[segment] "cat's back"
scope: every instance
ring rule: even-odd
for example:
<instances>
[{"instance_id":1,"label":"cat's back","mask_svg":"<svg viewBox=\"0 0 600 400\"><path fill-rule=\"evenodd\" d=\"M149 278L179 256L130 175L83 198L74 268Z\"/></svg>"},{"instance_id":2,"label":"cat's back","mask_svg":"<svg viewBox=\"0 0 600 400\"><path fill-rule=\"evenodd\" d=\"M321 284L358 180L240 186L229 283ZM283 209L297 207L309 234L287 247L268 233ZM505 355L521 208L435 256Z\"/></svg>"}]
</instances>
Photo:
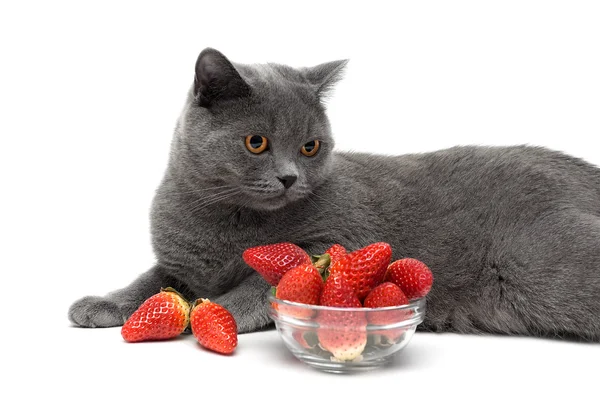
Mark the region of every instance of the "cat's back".
<instances>
[{"instance_id":1,"label":"cat's back","mask_svg":"<svg viewBox=\"0 0 600 400\"><path fill-rule=\"evenodd\" d=\"M600 184L600 169L584 160L556 151L541 147L529 146L490 147L485 146L459 146L432 152L390 156L365 153L347 152L336 154L335 170L338 175L361 181L375 179L379 181L412 182L416 180L426 181L452 180L467 183L474 180L485 179L492 177L513 179L522 176L530 176L534 175L538 178L560 179L573 182L584 181Z\"/></svg>"},{"instance_id":2,"label":"cat's back","mask_svg":"<svg viewBox=\"0 0 600 400\"><path fill-rule=\"evenodd\" d=\"M595 166L581 159L556 151L542 147L522 145L524 146L458 146L432 152L408 154L393 156L353 152L342 152L336 153L336 167L337 171L352 173L357 170L373 173L377 172L385 174L383 178L390 174L396 179L412 174L448 175L466 170L469 174L474 168L483 170L504 169L520 172L537 168L542 168L557 173L574 174L586 177L598 177L600 170Z\"/></svg>"},{"instance_id":3,"label":"cat's back","mask_svg":"<svg viewBox=\"0 0 600 400\"><path fill-rule=\"evenodd\" d=\"M478 207L484 202L527 204L548 199L565 199L580 207L600 213L600 169L581 159L541 147L527 146L494 147L478 146L460 146L432 152L392 156L358 153L336 153L335 174L342 183L366 187L376 192L383 201L393 201L394 197L440 208L459 203L466 206Z\"/></svg>"}]
</instances>

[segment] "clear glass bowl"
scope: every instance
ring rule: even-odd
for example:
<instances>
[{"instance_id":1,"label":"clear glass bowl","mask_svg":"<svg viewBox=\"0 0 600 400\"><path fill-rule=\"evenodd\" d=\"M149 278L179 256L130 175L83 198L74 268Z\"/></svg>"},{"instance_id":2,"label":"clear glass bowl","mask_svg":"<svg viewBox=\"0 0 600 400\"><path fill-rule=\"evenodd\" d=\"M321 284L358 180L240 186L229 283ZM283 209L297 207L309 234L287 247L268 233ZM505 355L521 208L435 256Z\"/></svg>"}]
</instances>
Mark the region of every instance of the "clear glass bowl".
<instances>
[{"instance_id":1,"label":"clear glass bowl","mask_svg":"<svg viewBox=\"0 0 600 400\"><path fill-rule=\"evenodd\" d=\"M326 372L343 373L374 369L389 363L396 354L408 344L418 326L424 319L426 308L426 298L415 299L403 306L380 308L341 308L309 305L281 300L269 295L269 315L274 321L277 329L285 345L297 359L313 367Z\"/></svg>"}]
</instances>

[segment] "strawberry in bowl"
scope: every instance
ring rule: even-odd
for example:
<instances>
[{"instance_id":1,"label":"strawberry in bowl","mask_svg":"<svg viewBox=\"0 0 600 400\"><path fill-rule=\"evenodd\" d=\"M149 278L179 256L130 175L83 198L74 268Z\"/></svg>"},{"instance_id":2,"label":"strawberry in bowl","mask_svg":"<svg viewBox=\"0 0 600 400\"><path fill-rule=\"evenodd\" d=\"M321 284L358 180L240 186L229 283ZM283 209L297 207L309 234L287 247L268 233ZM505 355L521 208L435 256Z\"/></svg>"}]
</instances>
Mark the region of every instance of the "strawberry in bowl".
<instances>
[{"instance_id":1,"label":"strawberry in bowl","mask_svg":"<svg viewBox=\"0 0 600 400\"><path fill-rule=\"evenodd\" d=\"M311 257L312 264L293 247L285 245L294 253L288 257L278 256L297 265L282 272L280 267L273 274L263 265L259 267L263 276L281 275L268 298L270 306L269 313L285 345L295 357L308 365L327 372L342 373L374 369L389 363L397 353L409 343L418 325L424 320L427 294L433 283L431 272L424 263L414 259L391 260L392 250L388 243L378 242L351 252L339 245L334 245L320 257Z\"/></svg>"}]
</instances>

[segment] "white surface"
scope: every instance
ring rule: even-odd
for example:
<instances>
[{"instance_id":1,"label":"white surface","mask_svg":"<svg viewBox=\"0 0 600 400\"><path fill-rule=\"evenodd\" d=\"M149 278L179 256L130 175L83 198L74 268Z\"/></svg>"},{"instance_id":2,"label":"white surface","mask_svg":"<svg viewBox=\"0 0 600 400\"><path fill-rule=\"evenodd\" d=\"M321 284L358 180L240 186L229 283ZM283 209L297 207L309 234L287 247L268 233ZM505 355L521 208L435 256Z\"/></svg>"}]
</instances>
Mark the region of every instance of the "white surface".
<instances>
[{"instance_id":1,"label":"white surface","mask_svg":"<svg viewBox=\"0 0 600 400\"><path fill-rule=\"evenodd\" d=\"M241 336L238 352L230 358L201 351L190 336L172 342L130 345L122 342L118 329L86 330L70 327L65 314L71 302L83 295L104 293L125 285L153 264L147 220L150 201L165 168L172 129L192 80L194 62L202 47L213 46L239 62L279 62L301 67L339 58L351 58L346 76L329 102L329 113L339 148L395 154L433 150L457 144L540 144L564 151L600 165L598 138L600 131L600 4L592 1L406 2L392 8L374 0L357 6L305 1L296 4L251 2L237 6L213 1L154 5L147 2L103 2L95 8L83 2L22 2L0 4L0 183L0 237L3 296L1 389L14 398L57 394L62 398L122 398L126 394L152 399L171 392L199 398L217 384L238 395L278 396L284 390L292 398L305 394L347 392L357 396L386 391L394 396L500 398L537 393L536 397L556 398L596 391L600 346L540 339L417 334L397 364L389 369L351 377L324 375L299 364L283 348L274 331Z\"/></svg>"},{"instance_id":2,"label":"white surface","mask_svg":"<svg viewBox=\"0 0 600 400\"><path fill-rule=\"evenodd\" d=\"M62 398L125 398L124 394L153 398L184 393L193 398L203 398L207 391L212 394L222 387L227 395L220 398L228 399L237 396L260 398L332 398L375 398L386 393L393 398L486 398L595 398L597 386L597 361L600 356L600 346L596 344L582 344L540 339L417 333L409 344L395 359L393 364L383 369L357 374L341 376L316 371L296 360L284 347L275 330L244 335L240 335L238 348L232 356L223 356L203 350L191 335L184 335L174 341L130 344L122 341L119 328L88 330L67 327L60 323L55 325L49 341L42 339L44 335L28 342L26 348L35 362L26 364L19 378L7 382L12 387L20 387L24 393L41 394L45 393L60 394ZM36 377L32 383L30 374Z\"/></svg>"}]
</instances>

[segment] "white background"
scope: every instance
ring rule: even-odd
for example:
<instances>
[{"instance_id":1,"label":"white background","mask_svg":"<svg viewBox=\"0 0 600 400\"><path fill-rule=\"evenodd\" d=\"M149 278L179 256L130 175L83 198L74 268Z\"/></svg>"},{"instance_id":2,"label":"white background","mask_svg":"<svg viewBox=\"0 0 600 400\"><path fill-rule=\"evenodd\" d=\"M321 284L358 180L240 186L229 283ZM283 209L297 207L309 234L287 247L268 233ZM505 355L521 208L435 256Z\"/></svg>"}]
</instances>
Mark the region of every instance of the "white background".
<instances>
[{"instance_id":1,"label":"white background","mask_svg":"<svg viewBox=\"0 0 600 400\"><path fill-rule=\"evenodd\" d=\"M600 346L540 339L417 334L396 364L385 370L346 378L319 373L299 363L282 347L274 331L241 336L236 355L226 358L199 349L190 336L172 342L131 345L123 343L118 329L90 330L71 327L66 316L69 303L86 294L103 294L126 284L152 265L148 219L149 203L165 169L172 130L192 79L196 56L206 46L216 47L234 61L249 63L274 62L304 67L339 58L350 58L346 76L329 102L329 114L339 148L393 154L428 151L461 144L532 144L553 147L600 165L597 136L600 132L600 4L594 1L526 1L360 2L247 2L240 4L212 1L150 3L146 2L3 2L0 6L0 238L3 296L1 389L15 398L41 395L80 398L125 397L152 398L168 394L201 398L222 385L228 396L285 397L352 394L359 398L386 392L395 398L433 397L500 398L533 395L550 397L595 392Z\"/></svg>"}]
</instances>

